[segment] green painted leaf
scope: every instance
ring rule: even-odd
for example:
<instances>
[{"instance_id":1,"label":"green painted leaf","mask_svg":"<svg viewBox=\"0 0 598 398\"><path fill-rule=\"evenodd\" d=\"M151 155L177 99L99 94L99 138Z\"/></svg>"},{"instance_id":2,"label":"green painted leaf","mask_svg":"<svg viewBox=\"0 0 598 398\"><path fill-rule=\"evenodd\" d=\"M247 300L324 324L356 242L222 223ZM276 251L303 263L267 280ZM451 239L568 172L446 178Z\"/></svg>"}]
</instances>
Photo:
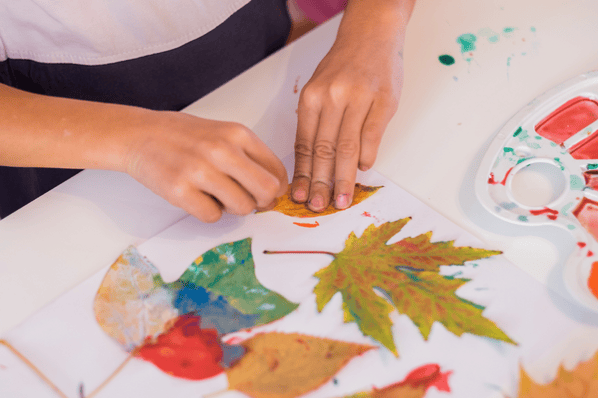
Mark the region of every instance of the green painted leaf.
<instances>
[{"instance_id":1,"label":"green painted leaf","mask_svg":"<svg viewBox=\"0 0 598 398\"><path fill-rule=\"evenodd\" d=\"M202 287L216 294L226 297L230 305L244 314L253 314L259 317L256 325L265 324L280 318L297 308L299 304L291 303L279 294L264 287L257 279L255 275L255 267L251 250L251 237L235 242L222 244L206 252L192 263L179 279L178 282Z\"/></svg>"}]
</instances>

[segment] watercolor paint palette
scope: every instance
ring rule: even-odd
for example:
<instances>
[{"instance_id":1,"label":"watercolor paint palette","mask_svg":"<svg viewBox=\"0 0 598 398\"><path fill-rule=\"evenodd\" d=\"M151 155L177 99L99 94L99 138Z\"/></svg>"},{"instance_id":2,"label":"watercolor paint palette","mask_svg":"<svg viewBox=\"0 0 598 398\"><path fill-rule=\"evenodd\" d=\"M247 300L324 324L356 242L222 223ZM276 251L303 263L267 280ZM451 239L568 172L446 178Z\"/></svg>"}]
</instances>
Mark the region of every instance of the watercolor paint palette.
<instances>
[{"instance_id":1,"label":"watercolor paint palette","mask_svg":"<svg viewBox=\"0 0 598 398\"><path fill-rule=\"evenodd\" d=\"M484 156L476 177L476 193L483 206L497 217L512 223L529 226L548 225L557 226L569 232L577 243L576 248L569 258L563 276L567 288L576 300L594 311L598 310L598 72L590 72L572 79L539 96L508 121L498 132ZM537 192L547 190L543 195Z\"/></svg>"}]
</instances>

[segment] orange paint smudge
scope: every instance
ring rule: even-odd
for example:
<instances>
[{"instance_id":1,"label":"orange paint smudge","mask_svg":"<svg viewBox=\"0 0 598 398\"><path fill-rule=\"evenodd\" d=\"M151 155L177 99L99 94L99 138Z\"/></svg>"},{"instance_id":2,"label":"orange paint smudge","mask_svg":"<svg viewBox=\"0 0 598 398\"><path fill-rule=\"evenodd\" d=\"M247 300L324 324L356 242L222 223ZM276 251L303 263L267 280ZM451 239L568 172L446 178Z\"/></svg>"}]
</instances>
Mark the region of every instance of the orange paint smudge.
<instances>
[{"instance_id":1,"label":"orange paint smudge","mask_svg":"<svg viewBox=\"0 0 598 398\"><path fill-rule=\"evenodd\" d=\"M314 228L319 226L319 224L317 220L314 224L308 223L303 223L293 222L293 224L294 224L301 227L310 228Z\"/></svg>"}]
</instances>

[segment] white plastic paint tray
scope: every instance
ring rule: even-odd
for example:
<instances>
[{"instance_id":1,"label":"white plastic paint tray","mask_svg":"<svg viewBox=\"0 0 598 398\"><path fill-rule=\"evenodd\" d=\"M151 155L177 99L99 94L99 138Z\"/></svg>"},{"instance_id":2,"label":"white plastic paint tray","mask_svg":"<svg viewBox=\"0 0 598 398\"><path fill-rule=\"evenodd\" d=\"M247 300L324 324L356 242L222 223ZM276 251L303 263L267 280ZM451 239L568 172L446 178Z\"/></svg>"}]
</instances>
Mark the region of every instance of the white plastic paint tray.
<instances>
[{"instance_id":1,"label":"white plastic paint tray","mask_svg":"<svg viewBox=\"0 0 598 398\"><path fill-rule=\"evenodd\" d=\"M551 225L560 227L569 232L577 242L577 246L568 259L563 274L565 285L574 298L587 307L598 312L598 96L598 70L576 77L552 89L538 97L521 110L498 131L482 161L475 180L476 195L486 209L499 218L512 223L528 226Z\"/></svg>"}]
</instances>

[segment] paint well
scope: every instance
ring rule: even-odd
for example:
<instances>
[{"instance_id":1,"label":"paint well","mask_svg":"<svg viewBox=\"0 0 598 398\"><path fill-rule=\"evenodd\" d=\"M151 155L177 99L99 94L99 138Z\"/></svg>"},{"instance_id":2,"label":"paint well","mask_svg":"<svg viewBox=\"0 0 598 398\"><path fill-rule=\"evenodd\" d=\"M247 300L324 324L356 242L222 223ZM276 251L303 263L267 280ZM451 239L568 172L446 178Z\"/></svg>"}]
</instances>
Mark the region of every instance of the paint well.
<instances>
[{"instance_id":1,"label":"paint well","mask_svg":"<svg viewBox=\"0 0 598 398\"><path fill-rule=\"evenodd\" d=\"M584 197L572 213L576 217L580 223L594 238L594 239L598 240L598 202L592 200Z\"/></svg>"},{"instance_id":2,"label":"paint well","mask_svg":"<svg viewBox=\"0 0 598 398\"><path fill-rule=\"evenodd\" d=\"M557 144L561 145L569 138L598 119L598 102L584 97L577 97L568 101L557 109L535 126L535 130L539 135L552 141Z\"/></svg>"}]
</instances>

